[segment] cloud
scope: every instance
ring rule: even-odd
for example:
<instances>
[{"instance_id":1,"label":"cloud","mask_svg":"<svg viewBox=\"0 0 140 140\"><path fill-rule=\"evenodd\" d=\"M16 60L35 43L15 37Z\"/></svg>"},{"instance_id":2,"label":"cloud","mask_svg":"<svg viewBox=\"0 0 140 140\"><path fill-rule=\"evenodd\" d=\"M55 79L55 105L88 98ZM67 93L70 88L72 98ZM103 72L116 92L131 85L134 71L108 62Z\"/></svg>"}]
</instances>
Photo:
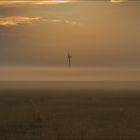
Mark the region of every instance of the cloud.
<instances>
[{"instance_id":1,"label":"cloud","mask_svg":"<svg viewBox=\"0 0 140 140\"><path fill-rule=\"evenodd\" d=\"M59 4L71 2L70 0L17 0L16 1L14 0L9 1L11 0L5 0L7 1L1 0L3 1L0 0L0 5L10 5L19 4L17 5L24 4L33 4L37 5L52 4Z\"/></svg>"},{"instance_id":2,"label":"cloud","mask_svg":"<svg viewBox=\"0 0 140 140\"><path fill-rule=\"evenodd\" d=\"M127 2L129 0L109 0L113 3L118 3L123 2Z\"/></svg>"},{"instance_id":3,"label":"cloud","mask_svg":"<svg viewBox=\"0 0 140 140\"><path fill-rule=\"evenodd\" d=\"M71 20L64 19L66 20L60 19L44 19L44 21L51 23L62 23L74 25L81 25L81 23L77 21Z\"/></svg>"},{"instance_id":4,"label":"cloud","mask_svg":"<svg viewBox=\"0 0 140 140\"><path fill-rule=\"evenodd\" d=\"M48 23L62 23L74 25L79 25L82 23L73 20L69 20L55 19L44 19L40 17L27 17L17 16L13 16L11 17L1 17L0 20L0 26L4 26L7 27L12 26L16 26L22 24L29 24L33 22L34 21L41 20Z\"/></svg>"},{"instance_id":5,"label":"cloud","mask_svg":"<svg viewBox=\"0 0 140 140\"><path fill-rule=\"evenodd\" d=\"M62 20L58 19L52 19L50 20L46 20L48 21L56 23L62 22Z\"/></svg>"},{"instance_id":6,"label":"cloud","mask_svg":"<svg viewBox=\"0 0 140 140\"><path fill-rule=\"evenodd\" d=\"M36 20L39 20L41 18L39 17L28 17L14 16L16 17L12 16L14 17L4 17L0 18L0 26L15 26L21 24L29 24Z\"/></svg>"},{"instance_id":7,"label":"cloud","mask_svg":"<svg viewBox=\"0 0 140 140\"><path fill-rule=\"evenodd\" d=\"M64 23L69 24L76 25L80 25L81 23L76 21L64 20Z\"/></svg>"}]
</instances>

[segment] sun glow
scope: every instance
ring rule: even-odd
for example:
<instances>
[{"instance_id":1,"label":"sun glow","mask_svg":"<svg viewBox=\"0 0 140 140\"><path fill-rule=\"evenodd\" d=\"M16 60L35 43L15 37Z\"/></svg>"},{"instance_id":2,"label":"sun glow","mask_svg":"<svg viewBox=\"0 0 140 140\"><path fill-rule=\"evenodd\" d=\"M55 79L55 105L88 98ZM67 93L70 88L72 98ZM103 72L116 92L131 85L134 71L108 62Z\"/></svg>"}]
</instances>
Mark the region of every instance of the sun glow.
<instances>
[{"instance_id":1,"label":"sun glow","mask_svg":"<svg viewBox=\"0 0 140 140\"><path fill-rule=\"evenodd\" d=\"M111 0L112 3L116 3L127 2L129 0Z\"/></svg>"},{"instance_id":2,"label":"sun glow","mask_svg":"<svg viewBox=\"0 0 140 140\"><path fill-rule=\"evenodd\" d=\"M18 1L0 1L0 5L14 4L34 4L38 5L51 4L58 4L71 2L73 1L67 0L35 0L37 1L31 0L27 1L23 0L24 1L20 1L16 0Z\"/></svg>"}]
</instances>

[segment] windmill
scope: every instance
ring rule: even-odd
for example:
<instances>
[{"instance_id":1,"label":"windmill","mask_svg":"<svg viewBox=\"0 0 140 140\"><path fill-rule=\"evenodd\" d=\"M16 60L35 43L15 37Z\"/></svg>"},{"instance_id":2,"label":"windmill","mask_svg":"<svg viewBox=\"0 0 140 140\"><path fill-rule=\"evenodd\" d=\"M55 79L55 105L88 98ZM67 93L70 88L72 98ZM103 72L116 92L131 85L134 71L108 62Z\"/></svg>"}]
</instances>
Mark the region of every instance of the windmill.
<instances>
[{"instance_id":1,"label":"windmill","mask_svg":"<svg viewBox=\"0 0 140 140\"><path fill-rule=\"evenodd\" d=\"M69 51L67 54L67 56L68 66L71 67L71 59L72 57Z\"/></svg>"}]
</instances>

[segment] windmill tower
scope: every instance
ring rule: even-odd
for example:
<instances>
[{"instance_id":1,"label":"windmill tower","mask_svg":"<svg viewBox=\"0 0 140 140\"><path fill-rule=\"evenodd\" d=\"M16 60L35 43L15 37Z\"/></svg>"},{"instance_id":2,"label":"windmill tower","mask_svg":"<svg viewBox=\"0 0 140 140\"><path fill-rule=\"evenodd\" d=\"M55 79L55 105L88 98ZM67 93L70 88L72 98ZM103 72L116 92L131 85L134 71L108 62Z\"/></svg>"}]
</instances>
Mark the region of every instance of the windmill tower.
<instances>
[{"instance_id":1,"label":"windmill tower","mask_svg":"<svg viewBox=\"0 0 140 140\"><path fill-rule=\"evenodd\" d=\"M72 57L69 51L67 54L67 56L68 66L71 67L71 61Z\"/></svg>"}]
</instances>

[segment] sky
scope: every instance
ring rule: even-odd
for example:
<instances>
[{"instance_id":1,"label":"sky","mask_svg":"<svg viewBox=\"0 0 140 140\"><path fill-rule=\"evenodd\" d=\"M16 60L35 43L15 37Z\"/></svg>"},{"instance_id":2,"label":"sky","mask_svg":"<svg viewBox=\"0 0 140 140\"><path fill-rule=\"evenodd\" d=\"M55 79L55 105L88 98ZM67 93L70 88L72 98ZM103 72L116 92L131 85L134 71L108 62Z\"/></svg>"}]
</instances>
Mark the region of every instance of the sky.
<instances>
[{"instance_id":1,"label":"sky","mask_svg":"<svg viewBox=\"0 0 140 140\"><path fill-rule=\"evenodd\" d=\"M37 1L22 1L4 0L0 2L0 66L63 66L67 65L66 56L68 51L70 51L72 58L72 64L75 66L116 66L139 66L140 56L140 42L139 38L140 34L140 1L132 1L126 2L122 0L121 2L99 1Z\"/></svg>"}]
</instances>

